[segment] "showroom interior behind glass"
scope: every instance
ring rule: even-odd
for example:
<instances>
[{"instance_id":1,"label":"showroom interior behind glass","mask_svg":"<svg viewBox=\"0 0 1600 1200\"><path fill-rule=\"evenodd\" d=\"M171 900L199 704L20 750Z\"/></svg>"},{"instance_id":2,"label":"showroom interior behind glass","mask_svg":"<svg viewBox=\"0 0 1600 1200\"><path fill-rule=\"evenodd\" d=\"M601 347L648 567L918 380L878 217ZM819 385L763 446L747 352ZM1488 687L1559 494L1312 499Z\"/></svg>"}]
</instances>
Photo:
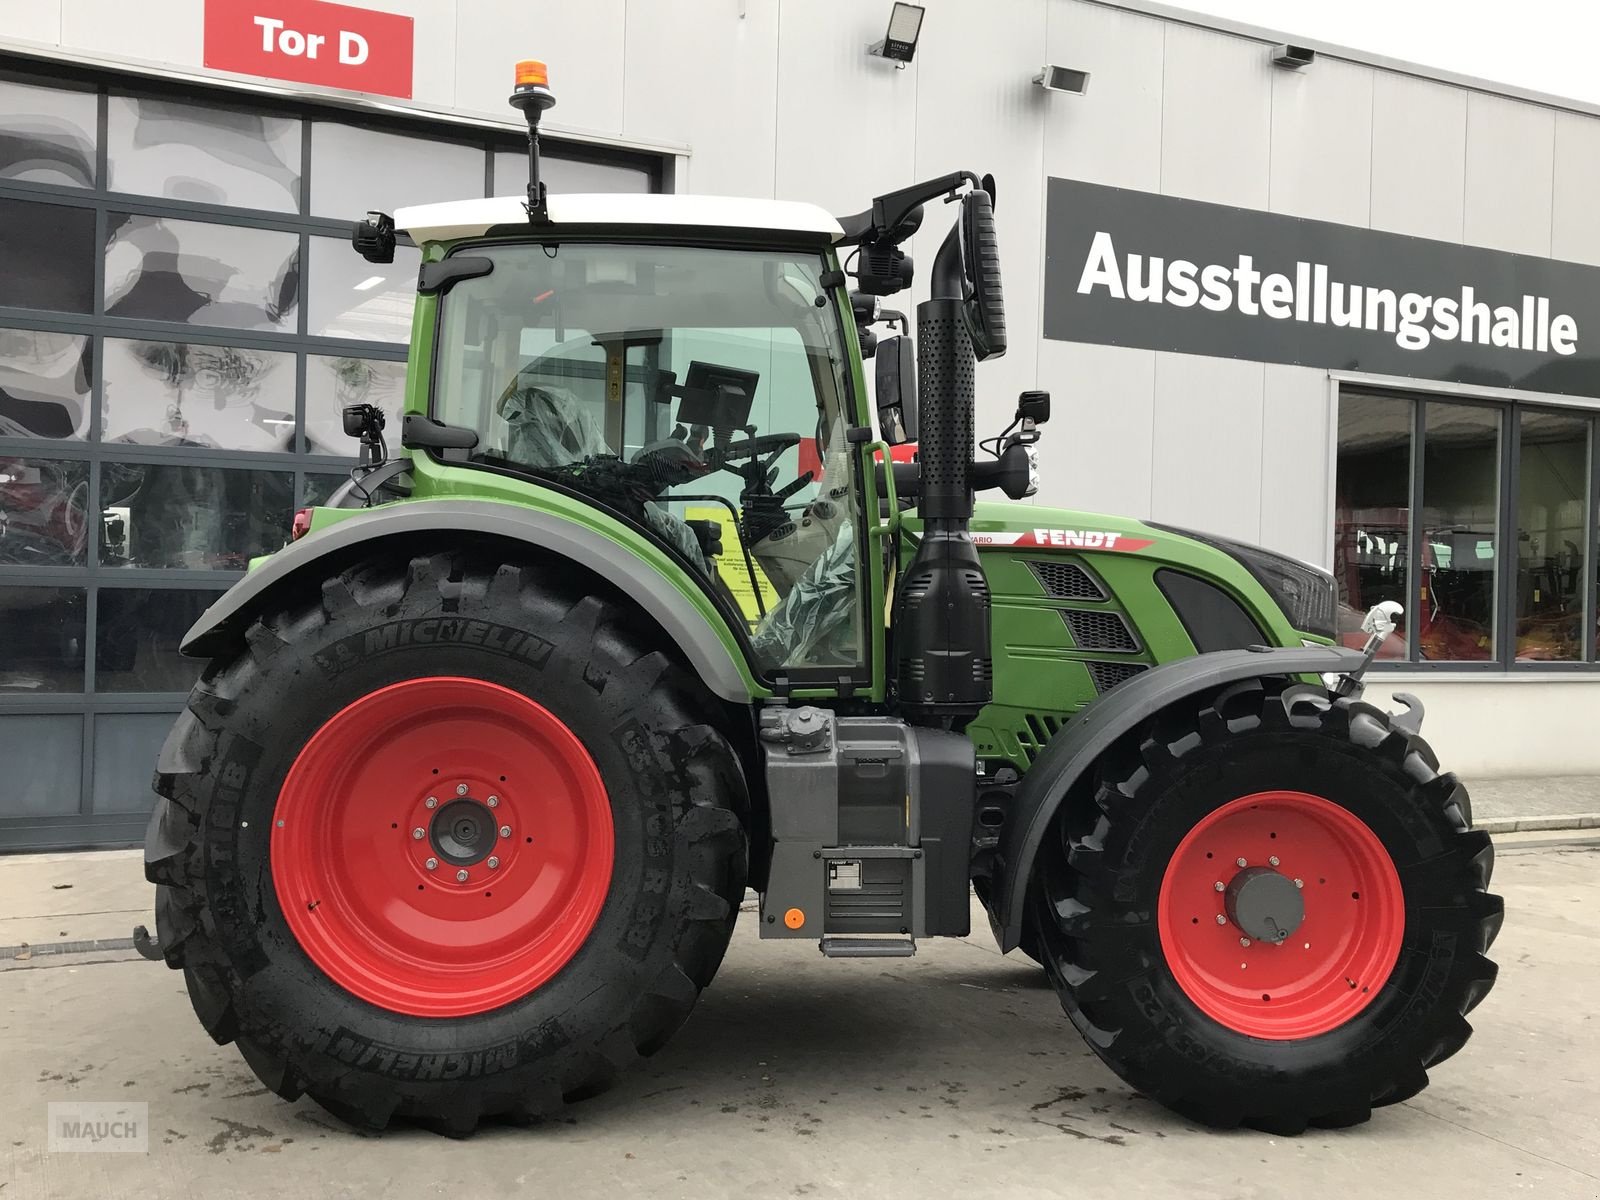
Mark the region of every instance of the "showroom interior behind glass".
<instances>
[{"instance_id":1,"label":"showroom interior behind glass","mask_svg":"<svg viewBox=\"0 0 1600 1200\"><path fill-rule=\"evenodd\" d=\"M1592 464L1596 417L1586 410L1375 393L1347 389L1340 395L1334 560L1345 640L1359 642L1359 617L1372 603L1398 599L1408 606L1406 637L1390 639L1383 656L1416 664L1502 669L1527 663L1542 668L1594 664L1596 623L1595 548L1597 480Z\"/></svg>"},{"instance_id":2,"label":"showroom interior behind glass","mask_svg":"<svg viewBox=\"0 0 1600 1200\"><path fill-rule=\"evenodd\" d=\"M526 166L515 135L418 121L377 123L349 109L266 107L235 91L162 90L160 82L50 72L48 81L16 61L0 72L0 454L0 758L10 769L0 801L0 846L114 843L134 837L150 803L149 780L155 752L198 668L176 654L176 639L252 557L281 545L294 509L323 497L344 478L354 445L340 432L339 409L368 400L395 414L401 402L418 251L402 245L392 266L368 265L348 247L348 222L370 209L520 190ZM660 187L662 165L654 157L550 145L545 178L562 191L647 191Z\"/></svg>"}]
</instances>

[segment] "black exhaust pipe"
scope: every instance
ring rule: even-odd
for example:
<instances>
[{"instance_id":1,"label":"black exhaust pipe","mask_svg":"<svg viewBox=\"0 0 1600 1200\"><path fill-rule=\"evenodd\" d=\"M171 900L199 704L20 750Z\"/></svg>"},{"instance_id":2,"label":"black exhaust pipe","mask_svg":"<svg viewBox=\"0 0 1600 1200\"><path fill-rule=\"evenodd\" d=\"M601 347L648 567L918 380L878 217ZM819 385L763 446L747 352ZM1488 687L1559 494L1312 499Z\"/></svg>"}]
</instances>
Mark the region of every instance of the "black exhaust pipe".
<instances>
[{"instance_id":1,"label":"black exhaust pipe","mask_svg":"<svg viewBox=\"0 0 1600 1200\"><path fill-rule=\"evenodd\" d=\"M990 593L969 529L973 510L971 474L975 425L975 351L967 323L958 232L953 228L935 258L931 283L932 298L917 306L920 490L918 512L924 523L922 539L897 591L894 617L896 698L909 719L959 729L992 699L992 669Z\"/></svg>"}]
</instances>

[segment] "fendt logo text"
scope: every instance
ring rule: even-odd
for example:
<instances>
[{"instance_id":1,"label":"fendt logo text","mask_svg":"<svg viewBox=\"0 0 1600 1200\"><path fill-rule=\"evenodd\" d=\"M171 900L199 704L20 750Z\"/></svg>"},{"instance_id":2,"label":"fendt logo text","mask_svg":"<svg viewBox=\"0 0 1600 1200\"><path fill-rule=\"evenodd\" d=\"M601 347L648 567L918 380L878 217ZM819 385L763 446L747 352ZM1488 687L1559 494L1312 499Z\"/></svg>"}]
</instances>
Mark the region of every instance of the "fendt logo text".
<instances>
[{"instance_id":1,"label":"fendt logo text","mask_svg":"<svg viewBox=\"0 0 1600 1200\"><path fill-rule=\"evenodd\" d=\"M1001 545L1025 548L1054 547L1092 549L1125 552L1136 552L1147 548L1153 544L1153 540L1130 537L1111 531L1052 528L1038 528L1025 532L973 532L970 537L976 545Z\"/></svg>"}]
</instances>

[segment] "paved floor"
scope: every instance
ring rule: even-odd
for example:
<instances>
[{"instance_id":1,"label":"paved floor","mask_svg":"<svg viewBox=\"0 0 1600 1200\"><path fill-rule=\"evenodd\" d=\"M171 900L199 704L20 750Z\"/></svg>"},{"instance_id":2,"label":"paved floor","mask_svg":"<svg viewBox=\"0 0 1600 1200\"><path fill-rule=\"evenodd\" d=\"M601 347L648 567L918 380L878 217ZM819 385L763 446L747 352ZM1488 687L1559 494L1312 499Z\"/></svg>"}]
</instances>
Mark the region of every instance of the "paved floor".
<instances>
[{"instance_id":1,"label":"paved floor","mask_svg":"<svg viewBox=\"0 0 1600 1200\"><path fill-rule=\"evenodd\" d=\"M1547 1198L1600 1196L1600 1022L1593 1005L1600 983L1600 851L1570 847L1502 851L1496 882L1508 901L1500 986L1473 1016L1480 1033L1420 1097L1357 1129L1291 1138L1203 1132L1131 1093L1083 1049L1035 967L999 957L985 939L926 942L912 961L824 961L810 945L760 945L744 922L718 980L670 1047L613 1091L533 1130L491 1129L464 1143L414 1131L362 1138L305 1101L290 1106L263 1092L232 1049L213 1046L193 1021L177 974L118 952L0 962L0 1197L307 1196L591 1197L960 1196L1404 1197L1462 1200L1524 1194ZM152 1134L148 1155L46 1153L44 1111L49 1100L135 1100L149 1103Z\"/></svg>"},{"instance_id":2,"label":"paved floor","mask_svg":"<svg viewBox=\"0 0 1600 1200\"><path fill-rule=\"evenodd\" d=\"M1516 821L1526 828L1547 828L1561 824L1600 824L1600 778L1589 776L1555 776L1551 777L1468 780L1476 822L1494 832L1505 831L1497 822Z\"/></svg>"}]
</instances>

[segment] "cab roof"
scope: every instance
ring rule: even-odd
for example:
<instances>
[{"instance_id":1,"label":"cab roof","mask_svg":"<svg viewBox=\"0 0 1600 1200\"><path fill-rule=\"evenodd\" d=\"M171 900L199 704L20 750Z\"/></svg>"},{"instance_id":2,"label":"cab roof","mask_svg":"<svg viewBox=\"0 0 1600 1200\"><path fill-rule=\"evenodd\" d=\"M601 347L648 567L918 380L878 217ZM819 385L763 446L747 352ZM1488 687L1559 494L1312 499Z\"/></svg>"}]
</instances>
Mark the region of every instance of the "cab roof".
<instances>
[{"instance_id":1,"label":"cab roof","mask_svg":"<svg viewBox=\"0 0 1600 1200\"><path fill-rule=\"evenodd\" d=\"M844 231L836 219L818 206L802 202L701 195L615 193L611 194L550 194L547 199L548 218L555 226L629 226L711 230L728 229L778 231L814 235L831 242L844 238ZM528 219L522 195L445 202L400 208L395 213L396 228L409 234L415 243L480 236L497 227L525 225Z\"/></svg>"}]
</instances>

